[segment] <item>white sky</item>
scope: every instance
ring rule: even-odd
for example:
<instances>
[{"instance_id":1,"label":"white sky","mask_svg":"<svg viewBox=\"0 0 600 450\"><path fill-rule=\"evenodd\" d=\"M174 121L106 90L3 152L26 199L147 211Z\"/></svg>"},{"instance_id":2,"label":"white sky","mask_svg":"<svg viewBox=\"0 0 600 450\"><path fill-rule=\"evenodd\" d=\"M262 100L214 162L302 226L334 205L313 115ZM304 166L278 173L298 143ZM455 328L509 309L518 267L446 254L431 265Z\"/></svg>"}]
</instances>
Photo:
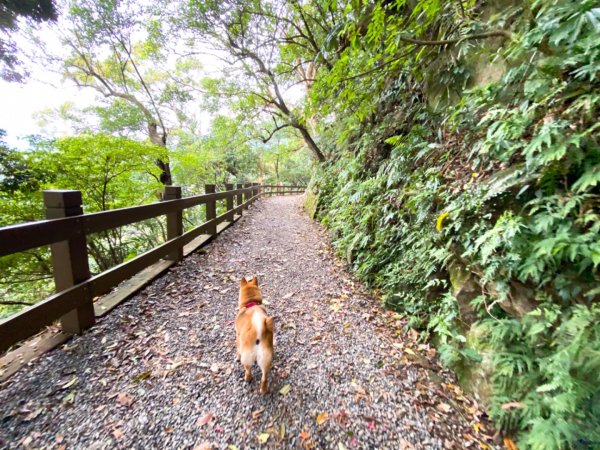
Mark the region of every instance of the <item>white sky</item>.
<instances>
[{"instance_id":1,"label":"white sky","mask_svg":"<svg viewBox=\"0 0 600 450\"><path fill-rule=\"evenodd\" d=\"M11 147L24 148L26 144L22 137L33 134L39 134L43 131L37 123L33 116L36 112L46 109L55 109L67 101L71 101L80 106L85 106L92 103L94 96L92 92L65 85L59 87L35 80L24 83L10 83L0 79L0 97L1 101L0 114L0 129L4 129L7 133L6 140ZM68 127L64 124L56 124L63 133L68 133ZM54 75L48 72L48 78ZM38 77L45 74L37 73Z\"/></svg>"}]
</instances>

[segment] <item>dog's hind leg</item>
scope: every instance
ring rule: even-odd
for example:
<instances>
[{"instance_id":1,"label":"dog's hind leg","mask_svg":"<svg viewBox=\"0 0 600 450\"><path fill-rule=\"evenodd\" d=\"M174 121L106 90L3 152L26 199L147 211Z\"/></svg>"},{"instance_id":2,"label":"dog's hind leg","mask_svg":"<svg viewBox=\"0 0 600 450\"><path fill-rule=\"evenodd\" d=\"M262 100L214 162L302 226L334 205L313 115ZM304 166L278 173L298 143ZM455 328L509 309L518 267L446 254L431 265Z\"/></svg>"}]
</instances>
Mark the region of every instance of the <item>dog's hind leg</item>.
<instances>
[{"instance_id":1,"label":"dog's hind leg","mask_svg":"<svg viewBox=\"0 0 600 450\"><path fill-rule=\"evenodd\" d=\"M241 356L240 360L245 369L245 381L250 382L252 378L251 369L254 363L255 359L253 350L245 349L241 349Z\"/></svg>"},{"instance_id":2,"label":"dog's hind leg","mask_svg":"<svg viewBox=\"0 0 600 450\"><path fill-rule=\"evenodd\" d=\"M258 351L257 360L258 364L261 369L262 373L260 389L260 394L265 394L267 391L267 377L272 365L272 359L273 357L272 350L266 346L260 346Z\"/></svg>"},{"instance_id":3,"label":"dog's hind leg","mask_svg":"<svg viewBox=\"0 0 600 450\"><path fill-rule=\"evenodd\" d=\"M245 370L245 380L246 382L250 382L252 380L251 367L252 366L244 366Z\"/></svg>"}]
</instances>

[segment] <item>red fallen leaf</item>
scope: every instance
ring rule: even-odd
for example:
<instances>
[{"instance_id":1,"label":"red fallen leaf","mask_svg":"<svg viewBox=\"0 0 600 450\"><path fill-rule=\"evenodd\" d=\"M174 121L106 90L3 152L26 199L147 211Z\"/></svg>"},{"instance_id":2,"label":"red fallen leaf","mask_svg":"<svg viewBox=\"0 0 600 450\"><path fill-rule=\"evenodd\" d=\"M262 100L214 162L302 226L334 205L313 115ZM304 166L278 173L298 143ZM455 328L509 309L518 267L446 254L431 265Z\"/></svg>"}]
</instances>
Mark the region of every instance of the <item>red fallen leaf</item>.
<instances>
[{"instance_id":1,"label":"red fallen leaf","mask_svg":"<svg viewBox=\"0 0 600 450\"><path fill-rule=\"evenodd\" d=\"M130 394L126 393L119 393L117 396L117 401L120 405L128 407L132 405L134 401L134 397Z\"/></svg>"},{"instance_id":2,"label":"red fallen leaf","mask_svg":"<svg viewBox=\"0 0 600 450\"><path fill-rule=\"evenodd\" d=\"M367 423L367 425L369 429L376 429L376 427L375 422L371 421Z\"/></svg>"},{"instance_id":3,"label":"red fallen leaf","mask_svg":"<svg viewBox=\"0 0 600 450\"><path fill-rule=\"evenodd\" d=\"M198 419L196 423L197 426L201 427L205 425L213 418L213 414L209 412L209 413L206 414Z\"/></svg>"},{"instance_id":4,"label":"red fallen leaf","mask_svg":"<svg viewBox=\"0 0 600 450\"><path fill-rule=\"evenodd\" d=\"M523 403L521 402L510 402L502 405L502 409L506 410L514 408L519 408L523 406Z\"/></svg>"},{"instance_id":5,"label":"red fallen leaf","mask_svg":"<svg viewBox=\"0 0 600 450\"><path fill-rule=\"evenodd\" d=\"M300 438L303 442L304 441L310 437L310 434L308 432L304 431L303 430L300 434Z\"/></svg>"},{"instance_id":6,"label":"red fallen leaf","mask_svg":"<svg viewBox=\"0 0 600 450\"><path fill-rule=\"evenodd\" d=\"M215 432L219 433L223 432L223 429L221 427L217 426L214 429Z\"/></svg>"}]
</instances>

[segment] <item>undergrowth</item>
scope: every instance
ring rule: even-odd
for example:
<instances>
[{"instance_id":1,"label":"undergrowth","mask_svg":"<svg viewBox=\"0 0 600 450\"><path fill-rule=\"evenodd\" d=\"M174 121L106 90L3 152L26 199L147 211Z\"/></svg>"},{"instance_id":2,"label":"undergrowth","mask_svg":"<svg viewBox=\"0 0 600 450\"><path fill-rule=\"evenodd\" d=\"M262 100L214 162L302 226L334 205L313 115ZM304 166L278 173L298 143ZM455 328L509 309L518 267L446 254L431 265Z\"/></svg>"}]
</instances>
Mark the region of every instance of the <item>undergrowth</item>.
<instances>
[{"instance_id":1,"label":"undergrowth","mask_svg":"<svg viewBox=\"0 0 600 450\"><path fill-rule=\"evenodd\" d=\"M310 187L319 196L318 217L330 228L336 248L361 278L382 293L386 307L405 313L410 325L435 338L444 361L452 367L480 364L484 352L492 359L493 371L488 413L504 433L518 436L519 448L542 449L575 448L600 448L600 219L600 110L600 9L591 1L527 1L488 19L488 24L511 26L512 39L502 44L493 60L504 62L503 76L490 84L469 85L469 60L483 46L466 42L457 50L440 49L412 53L370 83L363 94L343 94L353 85L335 85L331 78L323 86L339 88L336 122L324 136L336 150L334 161L318 170ZM432 106L427 69L436 62L439 74L468 89L446 97L441 108ZM368 39L346 50L349 60L371 55L380 41ZM387 15L385 25L407 24L405 9L388 10L378 3ZM457 12L438 5L428 27L443 28L447 16ZM386 44L391 37L371 22L365 35L379 33ZM468 344L473 329L478 329L477 348ZM463 23L467 33L481 24ZM370 95L370 109L364 105Z\"/></svg>"}]
</instances>

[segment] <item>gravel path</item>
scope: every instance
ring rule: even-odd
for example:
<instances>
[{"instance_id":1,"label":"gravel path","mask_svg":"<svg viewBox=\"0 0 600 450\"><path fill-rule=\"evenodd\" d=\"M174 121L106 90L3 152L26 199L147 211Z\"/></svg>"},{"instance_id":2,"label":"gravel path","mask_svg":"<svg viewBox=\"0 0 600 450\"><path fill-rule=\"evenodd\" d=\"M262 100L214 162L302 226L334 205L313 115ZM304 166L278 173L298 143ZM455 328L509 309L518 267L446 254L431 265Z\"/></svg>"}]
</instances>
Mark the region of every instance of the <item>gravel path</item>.
<instances>
[{"instance_id":1,"label":"gravel path","mask_svg":"<svg viewBox=\"0 0 600 450\"><path fill-rule=\"evenodd\" d=\"M49 352L0 386L0 448L107 449L234 449L257 448L290 449L414 449L480 448L480 441L489 440L476 404L457 388L451 375L440 368L433 349L417 341L415 333L401 333L404 320L395 314L383 312L373 298L348 274L329 248L326 232L302 212L300 196L268 198L257 203L241 220L203 250L192 255L99 322L89 333L76 337L60 348ZM257 274L271 315L275 316L275 357L267 396L258 394L258 376L248 385L243 380L243 367L235 361L234 325L240 276Z\"/></svg>"}]
</instances>

